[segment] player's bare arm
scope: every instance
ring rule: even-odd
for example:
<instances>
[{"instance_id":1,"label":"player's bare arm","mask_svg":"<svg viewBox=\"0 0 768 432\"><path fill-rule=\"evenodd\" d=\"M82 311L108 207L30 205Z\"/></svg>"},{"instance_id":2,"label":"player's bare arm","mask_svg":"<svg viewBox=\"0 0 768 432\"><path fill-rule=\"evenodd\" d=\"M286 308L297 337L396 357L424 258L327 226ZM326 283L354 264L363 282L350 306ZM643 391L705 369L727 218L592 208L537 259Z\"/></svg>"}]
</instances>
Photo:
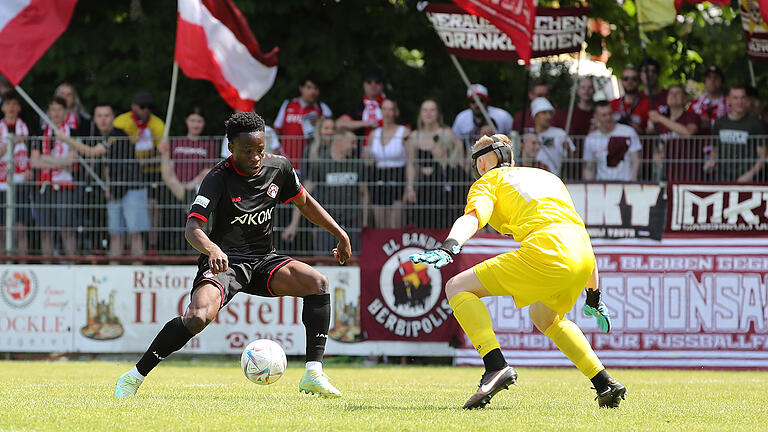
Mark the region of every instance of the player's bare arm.
<instances>
[{"instance_id":1,"label":"player's bare arm","mask_svg":"<svg viewBox=\"0 0 768 432\"><path fill-rule=\"evenodd\" d=\"M339 241L336 252L338 261L342 264L348 260L351 254L351 246L349 238L347 234L327 212L305 189L293 202L306 219L314 224L322 227L337 238Z\"/></svg>"},{"instance_id":2,"label":"player's bare arm","mask_svg":"<svg viewBox=\"0 0 768 432\"><path fill-rule=\"evenodd\" d=\"M227 271L228 267L228 257L216 244L211 241L202 229L204 224L202 221L194 217L190 217L187 221L185 228L185 237L189 244L201 253L209 256L209 265L211 272L215 274Z\"/></svg>"}]
</instances>

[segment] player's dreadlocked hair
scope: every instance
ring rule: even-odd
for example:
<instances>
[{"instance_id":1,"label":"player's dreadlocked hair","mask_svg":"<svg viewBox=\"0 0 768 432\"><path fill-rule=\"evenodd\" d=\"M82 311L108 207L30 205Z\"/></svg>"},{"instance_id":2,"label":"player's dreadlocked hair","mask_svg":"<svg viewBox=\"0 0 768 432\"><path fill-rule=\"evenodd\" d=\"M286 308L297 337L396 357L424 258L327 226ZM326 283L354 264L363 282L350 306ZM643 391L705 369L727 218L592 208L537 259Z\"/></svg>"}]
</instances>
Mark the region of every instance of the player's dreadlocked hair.
<instances>
[{"instance_id":1,"label":"player's dreadlocked hair","mask_svg":"<svg viewBox=\"0 0 768 432\"><path fill-rule=\"evenodd\" d=\"M253 112L241 112L231 115L230 118L225 122L226 136L231 143L240 133L264 132L265 128L264 120L257 114Z\"/></svg>"}]
</instances>

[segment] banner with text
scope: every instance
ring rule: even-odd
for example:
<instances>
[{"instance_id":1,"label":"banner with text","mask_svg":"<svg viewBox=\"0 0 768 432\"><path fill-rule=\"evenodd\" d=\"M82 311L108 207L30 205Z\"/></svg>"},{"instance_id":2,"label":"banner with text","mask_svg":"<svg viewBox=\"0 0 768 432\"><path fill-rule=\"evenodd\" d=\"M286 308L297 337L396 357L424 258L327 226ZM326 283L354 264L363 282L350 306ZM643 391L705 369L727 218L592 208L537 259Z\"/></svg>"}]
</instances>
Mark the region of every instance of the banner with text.
<instances>
[{"instance_id":1,"label":"banner with text","mask_svg":"<svg viewBox=\"0 0 768 432\"><path fill-rule=\"evenodd\" d=\"M410 255L436 248L446 236L448 231L415 229L397 230L366 229L363 233L362 256L360 267L362 288L360 301L362 331L367 340L383 340L449 342L456 337L459 328L443 290L444 283L454 275L458 267L452 266L438 270L423 263L413 264L409 259Z\"/></svg>"},{"instance_id":2,"label":"banner with text","mask_svg":"<svg viewBox=\"0 0 768 432\"><path fill-rule=\"evenodd\" d=\"M756 0L739 0L742 26L747 46L747 55L750 59L762 61L768 60L768 26L762 16L760 10L759 2Z\"/></svg>"},{"instance_id":3,"label":"banner with text","mask_svg":"<svg viewBox=\"0 0 768 432\"><path fill-rule=\"evenodd\" d=\"M671 192L669 210L669 232L688 233L697 235L704 234L726 234L732 236L741 236L768 235L768 185L728 185L706 184L670 184L668 187Z\"/></svg>"},{"instance_id":4,"label":"banner with text","mask_svg":"<svg viewBox=\"0 0 768 432\"><path fill-rule=\"evenodd\" d=\"M592 238L648 238L660 240L664 232L667 201L663 188L657 184L587 183L570 183L566 185L573 199L576 209L581 216L589 233Z\"/></svg>"},{"instance_id":5,"label":"banner with text","mask_svg":"<svg viewBox=\"0 0 768 432\"><path fill-rule=\"evenodd\" d=\"M637 239L593 241L604 300L611 312L613 328L610 334L601 333L594 318L585 316L582 311L584 295L567 316L582 329L606 367L704 368L768 369L768 239L719 238L715 239L666 239L661 242ZM525 309L516 309L512 297L493 297L483 299L488 308L503 351L510 364L524 366L571 366L570 362L547 337L534 328ZM454 266L466 268L492 256L517 248L518 244L505 238L483 236L468 241ZM464 345L456 351L456 364L481 365L482 360L465 337Z\"/></svg>"},{"instance_id":6,"label":"banner with text","mask_svg":"<svg viewBox=\"0 0 768 432\"><path fill-rule=\"evenodd\" d=\"M183 313L189 302L189 291L197 269L192 266L44 266L6 265L0 267L0 351L21 352L143 352L156 334L168 320ZM292 297L266 298L238 294L202 333L190 341L182 350L188 353L237 353L251 340L262 338L272 339L281 344L287 354L303 354L305 349L305 330L301 320L302 299ZM327 354L351 354L360 350L350 349L360 338L359 294L360 280L359 267L316 267L329 278L333 307Z\"/></svg>"},{"instance_id":7,"label":"banner with text","mask_svg":"<svg viewBox=\"0 0 768 432\"><path fill-rule=\"evenodd\" d=\"M454 4L445 4L429 3L425 9L427 16L448 52L459 57L490 61L514 61L520 58L510 38L484 18L470 14ZM585 38L589 8L557 8L537 7L534 28L531 58L543 57L580 51Z\"/></svg>"}]
</instances>

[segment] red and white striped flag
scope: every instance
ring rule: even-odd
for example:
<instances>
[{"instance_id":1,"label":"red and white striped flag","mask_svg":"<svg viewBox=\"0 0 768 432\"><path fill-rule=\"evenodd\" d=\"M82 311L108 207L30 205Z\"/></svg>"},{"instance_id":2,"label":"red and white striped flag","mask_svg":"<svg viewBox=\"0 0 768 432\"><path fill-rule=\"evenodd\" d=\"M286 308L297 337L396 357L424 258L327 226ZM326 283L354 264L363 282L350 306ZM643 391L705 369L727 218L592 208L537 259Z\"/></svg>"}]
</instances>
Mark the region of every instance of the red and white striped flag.
<instances>
[{"instance_id":1,"label":"red and white striped flag","mask_svg":"<svg viewBox=\"0 0 768 432\"><path fill-rule=\"evenodd\" d=\"M15 86L19 84L25 75L50 46L64 31L68 25L77 0L1 0L0 5L0 72Z\"/></svg>"},{"instance_id":2,"label":"red and white striped flag","mask_svg":"<svg viewBox=\"0 0 768 432\"><path fill-rule=\"evenodd\" d=\"M273 85L277 72L277 48L266 54L262 52L244 17L231 0L179 0L175 59L185 74L191 78L209 80L213 83L224 100L233 108L248 111L252 110L254 103L262 97Z\"/></svg>"}]
</instances>

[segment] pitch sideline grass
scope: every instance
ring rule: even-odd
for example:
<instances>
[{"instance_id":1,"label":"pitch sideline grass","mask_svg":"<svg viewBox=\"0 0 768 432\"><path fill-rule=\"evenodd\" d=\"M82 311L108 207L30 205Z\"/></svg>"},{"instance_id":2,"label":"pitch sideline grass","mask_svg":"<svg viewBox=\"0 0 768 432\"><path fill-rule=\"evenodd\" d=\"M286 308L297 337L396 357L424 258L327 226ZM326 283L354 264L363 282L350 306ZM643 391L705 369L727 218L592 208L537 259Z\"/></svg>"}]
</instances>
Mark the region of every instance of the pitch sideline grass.
<instances>
[{"instance_id":1,"label":"pitch sideline grass","mask_svg":"<svg viewBox=\"0 0 768 432\"><path fill-rule=\"evenodd\" d=\"M301 394L296 390L303 366L294 363L276 384L261 387L245 380L236 362L166 362L153 372L133 400L117 400L112 397L115 378L129 368L130 364L102 361L40 362L0 361L0 431L294 431L392 431L517 430L663 431L764 430L768 421L768 374L760 372L617 370L612 374L628 386L628 398L618 410L598 409L588 382L574 369L519 369L520 385L499 394L485 410L467 412L459 409L474 390L480 375L480 368L424 367L380 367L330 366L326 368L334 383L345 393L341 399L331 400Z\"/></svg>"}]
</instances>

